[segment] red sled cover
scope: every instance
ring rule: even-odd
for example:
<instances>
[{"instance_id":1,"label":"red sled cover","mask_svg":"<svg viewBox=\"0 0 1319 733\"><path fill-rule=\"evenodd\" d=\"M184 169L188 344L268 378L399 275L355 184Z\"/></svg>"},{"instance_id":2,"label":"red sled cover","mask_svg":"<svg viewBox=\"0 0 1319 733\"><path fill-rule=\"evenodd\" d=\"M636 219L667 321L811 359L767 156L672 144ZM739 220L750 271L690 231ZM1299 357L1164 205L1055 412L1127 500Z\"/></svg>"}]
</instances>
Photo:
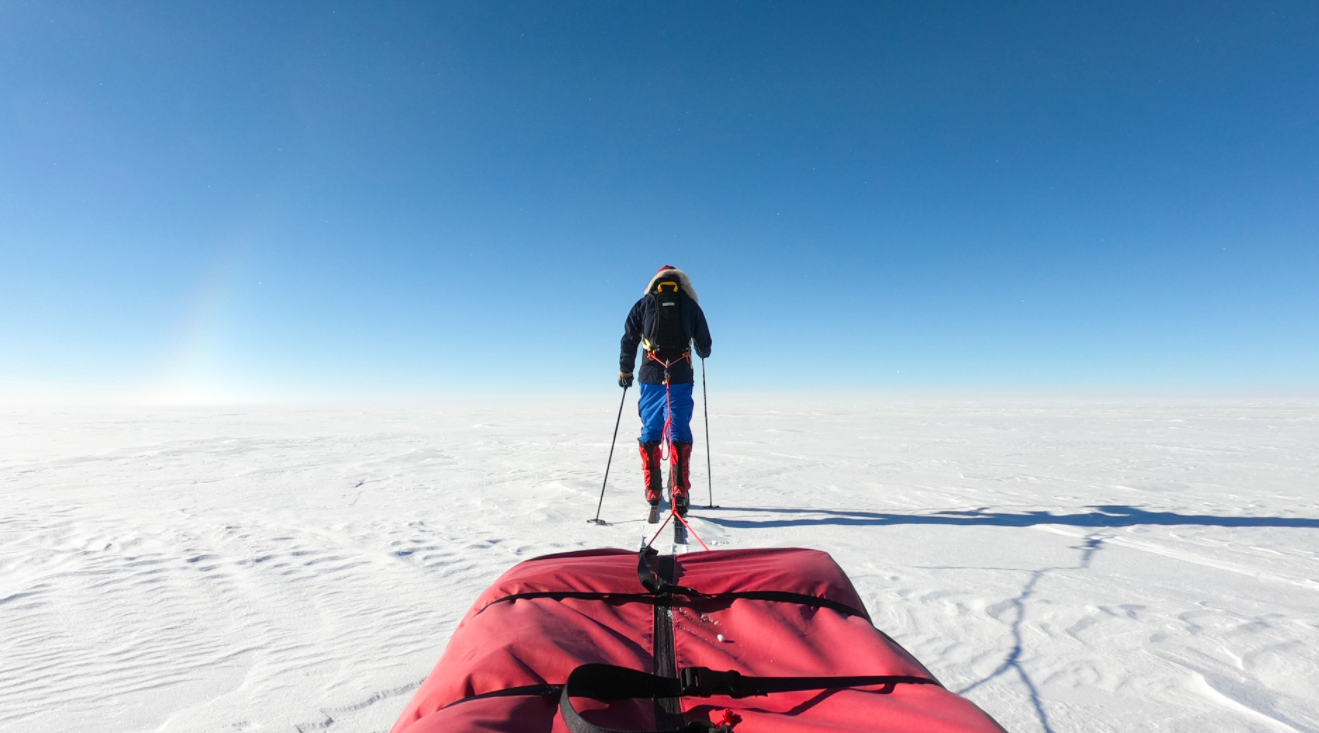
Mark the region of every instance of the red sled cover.
<instances>
[{"instance_id":1,"label":"red sled cover","mask_svg":"<svg viewBox=\"0 0 1319 733\"><path fill-rule=\"evenodd\" d=\"M916 659L873 625L851 582L827 553L804 549L751 549L664 556L651 551L595 550L545 556L515 565L476 601L456 630L440 660L394 724L391 733L614 733L618 731L719 731L723 733L835 733L863 731L898 733L1004 733L1002 728L974 704L945 689Z\"/></svg>"}]
</instances>

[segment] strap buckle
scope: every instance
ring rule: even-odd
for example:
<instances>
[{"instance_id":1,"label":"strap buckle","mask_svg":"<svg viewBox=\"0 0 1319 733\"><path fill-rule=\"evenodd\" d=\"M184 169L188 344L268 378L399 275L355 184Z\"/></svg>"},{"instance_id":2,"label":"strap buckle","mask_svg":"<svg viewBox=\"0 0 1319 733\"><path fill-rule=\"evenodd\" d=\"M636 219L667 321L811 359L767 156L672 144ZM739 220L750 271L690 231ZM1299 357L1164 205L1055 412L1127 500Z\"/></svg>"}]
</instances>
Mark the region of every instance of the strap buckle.
<instances>
[{"instance_id":1,"label":"strap buckle","mask_svg":"<svg viewBox=\"0 0 1319 733\"><path fill-rule=\"evenodd\" d=\"M717 671L702 667L687 667L680 670L681 696L710 697L716 695L721 695L736 698L747 697L757 693L745 684L740 673L736 671Z\"/></svg>"}]
</instances>

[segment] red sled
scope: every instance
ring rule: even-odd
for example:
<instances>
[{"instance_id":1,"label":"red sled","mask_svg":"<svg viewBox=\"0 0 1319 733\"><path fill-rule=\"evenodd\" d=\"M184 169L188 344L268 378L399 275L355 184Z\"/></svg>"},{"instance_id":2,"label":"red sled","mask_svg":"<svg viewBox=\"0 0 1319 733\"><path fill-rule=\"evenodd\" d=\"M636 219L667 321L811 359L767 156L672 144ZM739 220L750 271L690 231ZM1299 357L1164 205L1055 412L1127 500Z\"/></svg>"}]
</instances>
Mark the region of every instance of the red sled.
<instances>
[{"instance_id":1,"label":"red sled","mask_svg":"<svg viewBox=\"0 0 1319 733\"><path fill-rule=\"evenodd\" d=\"M456 630L440 660L394 724L391 733L617 733L623 731L705 733L830 733L880 731L891 733L1005 733L995 721L969 701L945 689L924 666L873 624L849 579L827 553L802 548L716 551L670 556L647 551L595 550L545 556L515 565L478 599Z\"/></svg>"}]
</instances>

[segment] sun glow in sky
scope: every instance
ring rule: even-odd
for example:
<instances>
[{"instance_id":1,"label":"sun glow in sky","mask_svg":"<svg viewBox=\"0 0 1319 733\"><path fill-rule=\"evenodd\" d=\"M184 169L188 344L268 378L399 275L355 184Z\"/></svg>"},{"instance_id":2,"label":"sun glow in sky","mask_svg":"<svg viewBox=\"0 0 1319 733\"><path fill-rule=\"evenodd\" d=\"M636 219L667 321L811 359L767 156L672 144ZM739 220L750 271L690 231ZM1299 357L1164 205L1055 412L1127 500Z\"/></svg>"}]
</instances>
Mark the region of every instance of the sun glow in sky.
<instances>
[{"instance_id":1,"label":"sun glow in sky","mask_svg":"<svg viewBox=\"0 0 1319 733\"><path fill-rule=\"evenodd\" d=\"M336 3L12 3L0 7L0 393L268 399L609 391L625 314L656 267L671 262L692 274L714 333L711 388L773 390L1312 388L1319 385L1319 6L1306 2L1156 3Z\"/></svg>"}]
</instances>

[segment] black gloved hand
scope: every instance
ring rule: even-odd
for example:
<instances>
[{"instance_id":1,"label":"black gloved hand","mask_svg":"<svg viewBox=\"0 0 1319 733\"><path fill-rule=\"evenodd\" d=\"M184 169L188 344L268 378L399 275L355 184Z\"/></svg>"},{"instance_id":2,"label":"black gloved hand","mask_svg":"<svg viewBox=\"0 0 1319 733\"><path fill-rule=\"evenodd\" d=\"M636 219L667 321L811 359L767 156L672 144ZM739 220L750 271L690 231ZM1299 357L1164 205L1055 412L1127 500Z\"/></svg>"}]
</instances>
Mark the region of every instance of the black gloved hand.
<instances>
[{"instance_id":1,"label":"black gloved hand","mask_svg":"<svg viewBox=\"0 0 1319 733\"><path fill-rule=\"evenodd\" d=\"M626 389L632 386L634 381L633 374L620 372L618 383L620 387Z\"/></svg>"}]
</instances>

